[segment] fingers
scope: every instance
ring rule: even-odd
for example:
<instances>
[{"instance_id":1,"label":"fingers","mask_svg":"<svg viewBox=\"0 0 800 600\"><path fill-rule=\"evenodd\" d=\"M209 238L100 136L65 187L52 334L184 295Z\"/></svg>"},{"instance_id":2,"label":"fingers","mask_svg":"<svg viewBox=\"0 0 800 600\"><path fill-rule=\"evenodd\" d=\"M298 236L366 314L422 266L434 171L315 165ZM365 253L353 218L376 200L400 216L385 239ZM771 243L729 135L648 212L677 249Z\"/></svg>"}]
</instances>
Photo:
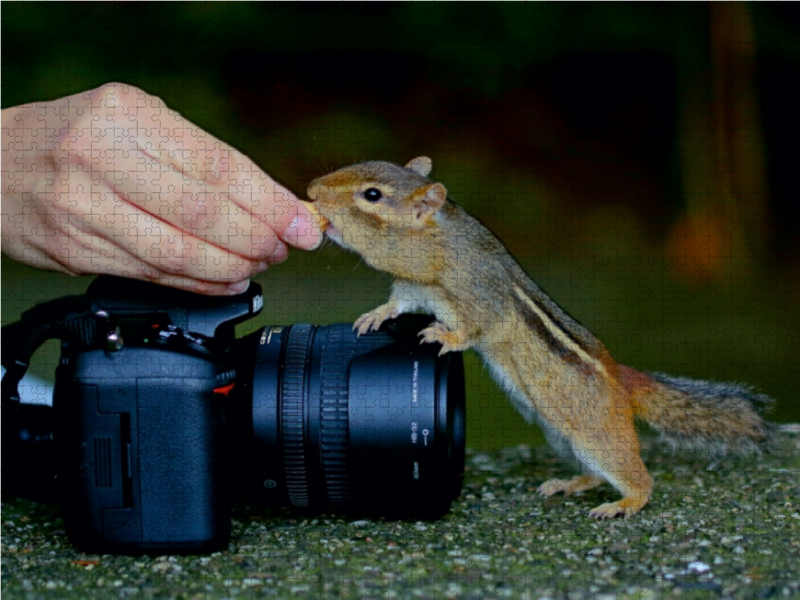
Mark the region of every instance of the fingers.
<instances>
[{"instance_id":1,"label":"fingers","mask_svg":"<svg viewBox=\"0 0 800 600\"><path fill-rule=\"evenodd\" d=\"M90 91L28 108L39 130L27 125L25 131L41 131L46 143L29 145L25 160L6 201L13 199L20 205L3 219L3 249L29 265L72 273L106 273L143 279L208 294L238 293L251 276L287 258L287 244L312 250L323 240L317 221L289 190L277 183L245 156L172 111L158 98L130 85L108 84ZM11 174L4 152L3 170Z\"/></svg>"},{"instance_id":2,"label":"fingers","mask_svg":"<svg viewBox=\"0 0 800 600\"><path fill-rule=\"evenodd\" d=\"M220 240L194 236L162 220L159 215L150 214L127 202L103 185L103 191L92 195L93 203L79 202L74 205L62 202L65 194L60 194L60 205L52 207L48 212L53 229L59 229L89 247L97 247L100 240L106 240L159 271L176 276L206 280L218 280L230 283L246 279L287 257L287 247L270 231L271 255L265 256L259 253L251 259L249 249L245 246L240 254L221 245ZM78 191L91 185L88 174L77 172L69 177L69 188L76 191L66 197L80 198ZM238 242L252 238L243 234L238 237L232 234L231 238Z\"/></svg>"},{"instance_id":3,"label":"fingers","mask_svg":"<svg viewBox=\"0 0 800 600\"><path fill-rule=\"evenodd\" d=\"M120 84L108 84L91 92L90 102L99 106L97 123L92 123L92 132L102 131L75 142L73 146L78 152L76 158L93 162L93 179L104 179L108 186L139 207L194 235L211 238L213 242L244 256L266 258L275 251L275 233L288 244L305 249L314 249L322 242L322 233L316 221L293 193L273 180L248 157L209 134L171 110L159 99L133 87Z\"/></svg>"},{"instance_id":4,"label":"fingers","mask_svg":"<svg viewBox=\"0 0 800 600\"><path fill-rule=\"evenodd\" d=\"M275 231L282 239L291 245L306 250L316 249L322 242L323 238L318 219L289 191L276 182L273 186L272 198L267 197L265 203L265 212L261 213L260 206L254 211L265 215L270 222L274 224Z\"/></svg>"},{"instance_id":5,"label":"fingers","mask_svg":"<svg viewBox=\"0 0 800 600\"><path fill-rule=\"evenodd\" d=\"M119 159L120 166L129 170L108 171L104 173L92 170L86 173L77 172L70 175L70 188L76 188L74 181L86 177L93 190L98 190L102 205L123 199L134 211L147 213L179 230L250 260L265 260L273 262L286 254L285 247L269 222L258 217L231 201L227 193L210 187L201 181L192 180L138 152ZM279 215L278 221L288 225L289 216ZM130 169L132 159L139 164L136 169Z\"/></svg>"},{"instance_id":6,"label":"fingers","mask_svg":"<svg viewBox=\"0 0 800 600\"><path fill-rule=\"evenodd\" d=\"M75 274L104 273L140 278L205 293L231 293L231 284L243 282L268 266L284 259L287 254L286 246L278 240L275 253L267 261L253 260L237 255L199 238L194 237L125 202L108 191L91 195L85 192L93 187L89 176L79 171L64 177L62 172L55 180L56 186L46 186L37 193L30 193L18 198L13 194L4 198L3 233L3 251L17 260L33 266ZM39 189L37 185L30 185L30 189Z\"/></svg>"},{"instance_id":7,"label":"fingers","mask_svg":"<svg viewBox=\"0 0 800 600\"><path fill-rule=\"evenodd\" d=\"M247 289L249 280L230 282L208 281L160 270L107 240L79 234L55 228L47 237L42 245L29 247L28 258L34 258L34 262L26 261L35 266L68 273L97 275L106 274L149 281L172 287L209 295L230 295L240 293ZM40 261L36 260L37 253L42 257Z\"/></svg>"}]
</instances>

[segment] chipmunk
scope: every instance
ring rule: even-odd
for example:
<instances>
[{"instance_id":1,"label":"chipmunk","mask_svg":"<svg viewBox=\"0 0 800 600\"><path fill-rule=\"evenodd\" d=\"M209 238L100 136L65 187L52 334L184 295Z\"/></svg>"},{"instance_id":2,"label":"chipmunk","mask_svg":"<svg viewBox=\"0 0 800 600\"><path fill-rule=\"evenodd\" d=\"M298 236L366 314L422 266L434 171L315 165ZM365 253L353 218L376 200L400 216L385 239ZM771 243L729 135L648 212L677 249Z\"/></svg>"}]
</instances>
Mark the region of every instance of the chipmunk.
<instances>
[{"instance_id":1,"label":"chipmunk","mask_svg":"<svg viewBox=\"0 0 800 600\"><path fill-rule=\"evenodd\" d=\"M314 180L307 188L310 209L317 212L329 238L360 255L368 265L395 276L389 301L354 321L359 335L379 328L383 322L405 312L421 309L436 316L436 321L419 333L422 343L440 342L442 353L475 349L526 420L540 422L549 443L557 449L571 451L586 473L569 480L551 479L537 489L546 498L560 491L567 495L592 489L607 481L623 494L623 499L595 507L589 514L596 518L629 517L648 504L654 484L643 463L634 419L642 419L680 445L748 452L767 439L770 426L755 412L773 401L743 385L699 381L656 373L643 373L615 361L601 341L562 310L529 278L499 240L483 225L452 201L444 184L427 179L433 164L429 157L417 157L404 166L376 161L351 165Z\"/></svg>"}]
</instances>

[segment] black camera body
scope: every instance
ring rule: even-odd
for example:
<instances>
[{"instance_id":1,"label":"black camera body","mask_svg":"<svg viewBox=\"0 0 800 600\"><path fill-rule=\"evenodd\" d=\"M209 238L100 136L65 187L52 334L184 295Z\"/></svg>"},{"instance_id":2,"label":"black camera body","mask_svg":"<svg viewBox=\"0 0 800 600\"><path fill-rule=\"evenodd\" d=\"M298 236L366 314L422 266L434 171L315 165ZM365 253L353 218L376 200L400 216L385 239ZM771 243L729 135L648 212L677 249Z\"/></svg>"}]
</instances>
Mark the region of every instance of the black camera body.
<instances>
[{"instance_id":1,"label":"black camera body","mask_svg":"<svg viewBox=\"0 0 800 600\"><path fill-rule=\"evenodd\" d=\"M3 475L4 491L61 505L68 538L84 551L123 553L204 553L226 548L230 538L230 509L240 492L260 504L317 510L352 511L403 518L433 518L443 515L460 491L464 458L463 367L458 353L438 357L438 346L420 346L415 335L430 318L412 314L359 339L347 324L318 327L304 324L263 328L237 341L233 327L258 313L263 303L260 286L253 282L245 293L232 297L205 297L137 281L101 276L91 284L85 296L64 298L34 307L21 321L3 328ZM37 346L53 336L63 341L52 407L20 404L16 386Z\"/></svg>"},{"instance_id":2,"label":"black camera body","mask_svg":"<svg viewBox=\"0 0 800 600\"><path fill-rule=\"evenodd\" d=\"M134 544L147 551L168 550L176 545L199 551L212 551L229 539L231 494L226 476L226 414L223 389L235 380L231 372L224 372L211 356L198 356L175 344L171 349L139 348L109 356L102 350L82 352L66 359L58 369L54 399L56 418L67 435L55 439L61 465L60 476L70 485L63 493L62 507L68 535L78 547L91 546L94 540L104 539L108 546Z\"/></svg>"}]
</instances>

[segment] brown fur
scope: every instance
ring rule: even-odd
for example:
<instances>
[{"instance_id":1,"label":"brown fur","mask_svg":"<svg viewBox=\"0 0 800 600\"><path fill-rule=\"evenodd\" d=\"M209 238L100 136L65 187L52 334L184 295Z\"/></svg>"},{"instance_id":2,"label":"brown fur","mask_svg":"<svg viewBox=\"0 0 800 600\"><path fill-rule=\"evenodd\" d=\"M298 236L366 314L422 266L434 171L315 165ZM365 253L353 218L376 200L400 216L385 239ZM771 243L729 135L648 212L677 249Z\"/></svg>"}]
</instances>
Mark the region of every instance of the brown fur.
<instances>
[{"instance_id":1,"label":"brown fur","mask_svg":"<svg viewBox=\"0 0 800 600\"><path fill-rule=\"evenodd\" d=\"M355 326L361 334L402 312L420 309L436 314L437 321L420 333L423 343L441 342L443 352L476 349L527 420L539 420L551 442L572 452L589 473L570 480L550 480L539 488L541 495L582 491L608 481L624 495L622 500L599 506L590 513L597 517L630 516L642 508L651 496L653 483L642 461L634 421L638 416L678 442L709 444L720 440L726 450L738 444L742 450L766 438L767 426L751 406L769 400L741 386L693 381L656 374L646 374L617 363L599 340L556 305L525 273L493 234L449 199L443 186L426 178L431 162L422 156L403 167L387 162L370 162L349 166L311 182L307 193L334 228L327 233L340 244L360 254L369 265L396 276L389 302L357 319ZM384 197L374 203L366 200L364 191L376 187Z\"/></svg>"}]
</instances>

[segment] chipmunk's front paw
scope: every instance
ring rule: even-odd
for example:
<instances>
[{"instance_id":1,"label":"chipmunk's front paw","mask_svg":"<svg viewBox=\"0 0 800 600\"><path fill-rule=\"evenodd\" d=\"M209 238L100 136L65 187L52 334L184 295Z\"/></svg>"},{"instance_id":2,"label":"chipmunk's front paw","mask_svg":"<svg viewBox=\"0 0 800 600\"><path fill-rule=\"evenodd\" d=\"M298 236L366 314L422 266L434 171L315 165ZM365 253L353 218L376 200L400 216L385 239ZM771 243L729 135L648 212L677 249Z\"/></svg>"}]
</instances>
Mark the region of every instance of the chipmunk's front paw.
<instances>
[{"instance_id":1,"label":"chipmunk's front paw","mask_svg":"<svg viewBox=\"0 0 800 600\"><path fill-rule=\"evenodd\" d=\"M438 343L442 345L439 356L452 351L462 351L467 349L472 346L466 339L457 332L449 330L442 322L434 322L428 327L424 329L418 334L421 338L420 343Z\"/></svg>"},{"instance_id":2,"label":"chipmunk's front paw","mask_svg":"<svg viewBox=\"0 0 800 600\"><path fill-rule=\"evenodd\" d=\"M399 312L396 307L390 304L384 304L373 310L364 314L356 320L353 326L353 330L357 330L359 336L363 335L370 331L376 331L380 328L384 321L397 317Z\"/></svg>"}]
</instances>

